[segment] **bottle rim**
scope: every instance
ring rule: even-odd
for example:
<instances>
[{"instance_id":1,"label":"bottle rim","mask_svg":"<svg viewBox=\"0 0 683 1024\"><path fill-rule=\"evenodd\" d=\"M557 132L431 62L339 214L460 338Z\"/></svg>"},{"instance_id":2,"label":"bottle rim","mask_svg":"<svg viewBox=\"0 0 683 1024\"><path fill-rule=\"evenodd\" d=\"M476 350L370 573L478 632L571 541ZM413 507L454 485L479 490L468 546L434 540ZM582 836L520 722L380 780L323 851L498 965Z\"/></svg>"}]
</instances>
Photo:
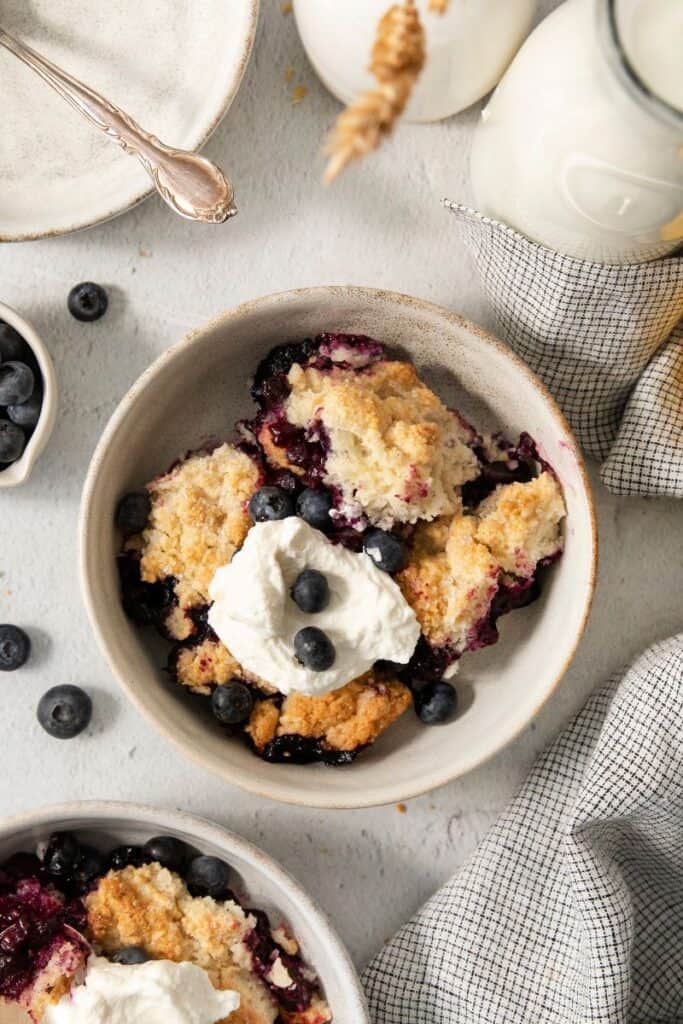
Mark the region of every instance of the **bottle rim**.
<instances>
[{"instance_id":1,"label":"bottle rim","mask_svg":"<svg viewBox=\"0 0 683 1024\"><path fill-rule=\"evenodd\" d=\"M643 108L660 119L683 130L683 110L674 106L653 91L639 74L628 55L619 28L617 13L618 0L597 0L596 7L601 38L605 46L607 58L614 72L631 97Z\"/></svg>"}]
</instances>

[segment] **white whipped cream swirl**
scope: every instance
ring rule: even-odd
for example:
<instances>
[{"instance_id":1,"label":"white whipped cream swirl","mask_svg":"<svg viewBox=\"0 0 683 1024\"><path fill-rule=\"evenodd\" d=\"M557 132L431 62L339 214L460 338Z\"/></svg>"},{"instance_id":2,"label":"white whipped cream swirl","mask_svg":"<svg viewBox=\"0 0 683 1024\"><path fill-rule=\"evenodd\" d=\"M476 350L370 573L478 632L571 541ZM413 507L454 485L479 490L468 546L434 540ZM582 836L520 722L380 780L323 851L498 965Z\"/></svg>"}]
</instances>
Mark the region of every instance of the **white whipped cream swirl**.
<instances>
[{"instance_id":1,"label":"white whipped cream swirl","mask_svg":"<svg viewBox=\"0 0 683 1024\"><path fill-rule=\"evenodd\" d=\"M317 696L337 689L366 672L377 660L408 663L421 631L415 616L392 577L379 569L366 553L356 553L330 542L325 535L295 516L283 520L255 524L231 562L217 571L208 591L214 603L209 610L209 624L243 667L286 694L294 691ZM307 625L323 629L335 646L335 663L327 670L317 672L298 663L294 651L294 635ZM314 569L326 575L330 590L330 602L323 611L312 614L303 612L290 596L290 588L303 569Z\"/></svg>"},{"instance_id":2,"label":"white whipped cream swirl","mask_svg":"<svg viewBox=\"0 0 683 1024\"><path fill-rule=\"evenodd\" d=\"M48 1007L44 1017L44 1024L215 1024L227 1017L240 1006L240 997L235 991L215 991L206 971L190 962L176 963L166 960L155 960L136 965L120 965L92 955L88 961L84 984L76 986L56 1004Z\"/></svg>"}]
</instances>

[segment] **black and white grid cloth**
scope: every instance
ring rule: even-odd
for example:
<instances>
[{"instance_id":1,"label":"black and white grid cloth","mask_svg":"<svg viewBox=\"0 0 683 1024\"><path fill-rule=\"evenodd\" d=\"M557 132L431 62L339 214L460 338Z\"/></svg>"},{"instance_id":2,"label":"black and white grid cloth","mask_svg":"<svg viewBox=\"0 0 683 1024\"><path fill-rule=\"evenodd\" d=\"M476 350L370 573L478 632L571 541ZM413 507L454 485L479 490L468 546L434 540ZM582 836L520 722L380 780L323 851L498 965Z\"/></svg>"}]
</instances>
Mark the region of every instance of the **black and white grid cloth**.
<instances>
[{"instance_id":1,"label":"black and white grid cloth","mask_svg":"<svg viewBox=\"0 0 683 1024\"><path fill-rule=\"evenodd\" d=\"M523 787L471 859L389 943L369 966L364 977L373 1024L663 1024L683 1021L683 634L649 649L622 678L597 691L580 714L537 763Z\"/></svg>"},{"instance_id":2,"label":"black and white grid cloth","mask_svg":"<svg viewBox=\"0 0 683 1024\"><path fill-rule=\"evenodd\" d=\"M612 266L566 257L531 241L510 228L461 205L446 201L446 205L457 217L497 319L501 335L540 376L557 399L586 453L601 460L603 483L615 493L683 496L683 257L670 257L647 263Z\"/></svg>"}]
</instances>

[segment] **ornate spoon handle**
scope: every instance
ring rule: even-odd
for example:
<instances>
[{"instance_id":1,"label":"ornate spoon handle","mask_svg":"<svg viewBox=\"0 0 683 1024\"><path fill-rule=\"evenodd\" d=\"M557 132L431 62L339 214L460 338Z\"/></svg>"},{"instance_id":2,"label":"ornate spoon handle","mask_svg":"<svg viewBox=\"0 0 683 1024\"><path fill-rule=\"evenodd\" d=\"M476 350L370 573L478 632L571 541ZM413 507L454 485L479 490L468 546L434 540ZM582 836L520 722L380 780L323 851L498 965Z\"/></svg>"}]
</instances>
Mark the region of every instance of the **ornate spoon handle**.
<instances>
[{"instance_id":1,"label":"ornate spoon handle","mask_svg":"<svg viewBox=\"0 0 683 1024\"><path fill-rule=\"evenodd\" d=\"M175 212L188 219L220 224L236 214L232 184L220 169L207 159L195 153L168 147L138 125L133 118L92 89L1 29L0 44L10 51L38 74L62 96L67 102L129 154L136 156L149 174L156 189L164 200Z\"/></svg>"}]
</instances>

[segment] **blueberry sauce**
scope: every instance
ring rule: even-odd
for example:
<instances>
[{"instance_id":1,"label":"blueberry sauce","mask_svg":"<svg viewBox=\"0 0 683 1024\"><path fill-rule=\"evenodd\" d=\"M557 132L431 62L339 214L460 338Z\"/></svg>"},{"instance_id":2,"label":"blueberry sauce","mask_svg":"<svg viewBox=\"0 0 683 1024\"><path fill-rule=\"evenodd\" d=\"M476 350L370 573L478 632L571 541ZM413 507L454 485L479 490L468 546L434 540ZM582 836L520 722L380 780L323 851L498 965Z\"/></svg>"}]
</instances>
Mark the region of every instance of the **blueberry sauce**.
<instances>
[{"instance_id":1,"label":"blueberry sauce","mask_svg":"<svg viewBox=\"0 0 683 1024\"><path fill-rule=\"evenodd\" d=\"M289 954L274 941L267 915L262 911L249 908L245 912L256 919L256 926L245 938L245 944L252 954L252 969L265 983L281 1007L288 1013L303 1013L310 1005L317 993L317 985L309 980L303 963L300 957ZM279 959L292 980L291 986L286 987L275 986L269 977L274 964Z\"/></svg>"},{"instance_id":2,"label":"blueberry sauce","mask_svg":"<svg viewBox=\"0 0 683 1024\"><path fill-rule=\"evenodd\" d=\"M41 879L42 866L38 858L19 853L0 867L0 996L12 1001L17 1001L55 954L59 953L65 966L73 965L74 971L87 957L89 947L82 935L86 922L85 908L80 900L65 900Z\"/></svg>"},{"instance_id":3,"label":"blueberry sauce","mask_svg":"<svg viewBox=\"0 0 683 1024\"><path fill-rule=\"evenodd\" d=\"M302 736L298 734L288 734L277 737L268 743L260 753L261 758L271 763L284 763L302 765L313 763L320 763L332 766L350 765L363 748L359 747L351 751L340 751L327 748L320 739Z\"/></svg>"},{"instance_id":4,"label":"blueberry sauce","mask_svg":"<svg viewBox=\"0 0 683 1024\"><path fill-rule=\"evenodd\" d=\"M143 582L140 575L140 562L138 557L132 554L122 554L117 560L121 592L122 605L127 616L139 626L155 625L164 634L164 621L177 602L174 590L176 580L172 577L168 577L162 581L151 583Z\"/></svg>"}]
</instances>

